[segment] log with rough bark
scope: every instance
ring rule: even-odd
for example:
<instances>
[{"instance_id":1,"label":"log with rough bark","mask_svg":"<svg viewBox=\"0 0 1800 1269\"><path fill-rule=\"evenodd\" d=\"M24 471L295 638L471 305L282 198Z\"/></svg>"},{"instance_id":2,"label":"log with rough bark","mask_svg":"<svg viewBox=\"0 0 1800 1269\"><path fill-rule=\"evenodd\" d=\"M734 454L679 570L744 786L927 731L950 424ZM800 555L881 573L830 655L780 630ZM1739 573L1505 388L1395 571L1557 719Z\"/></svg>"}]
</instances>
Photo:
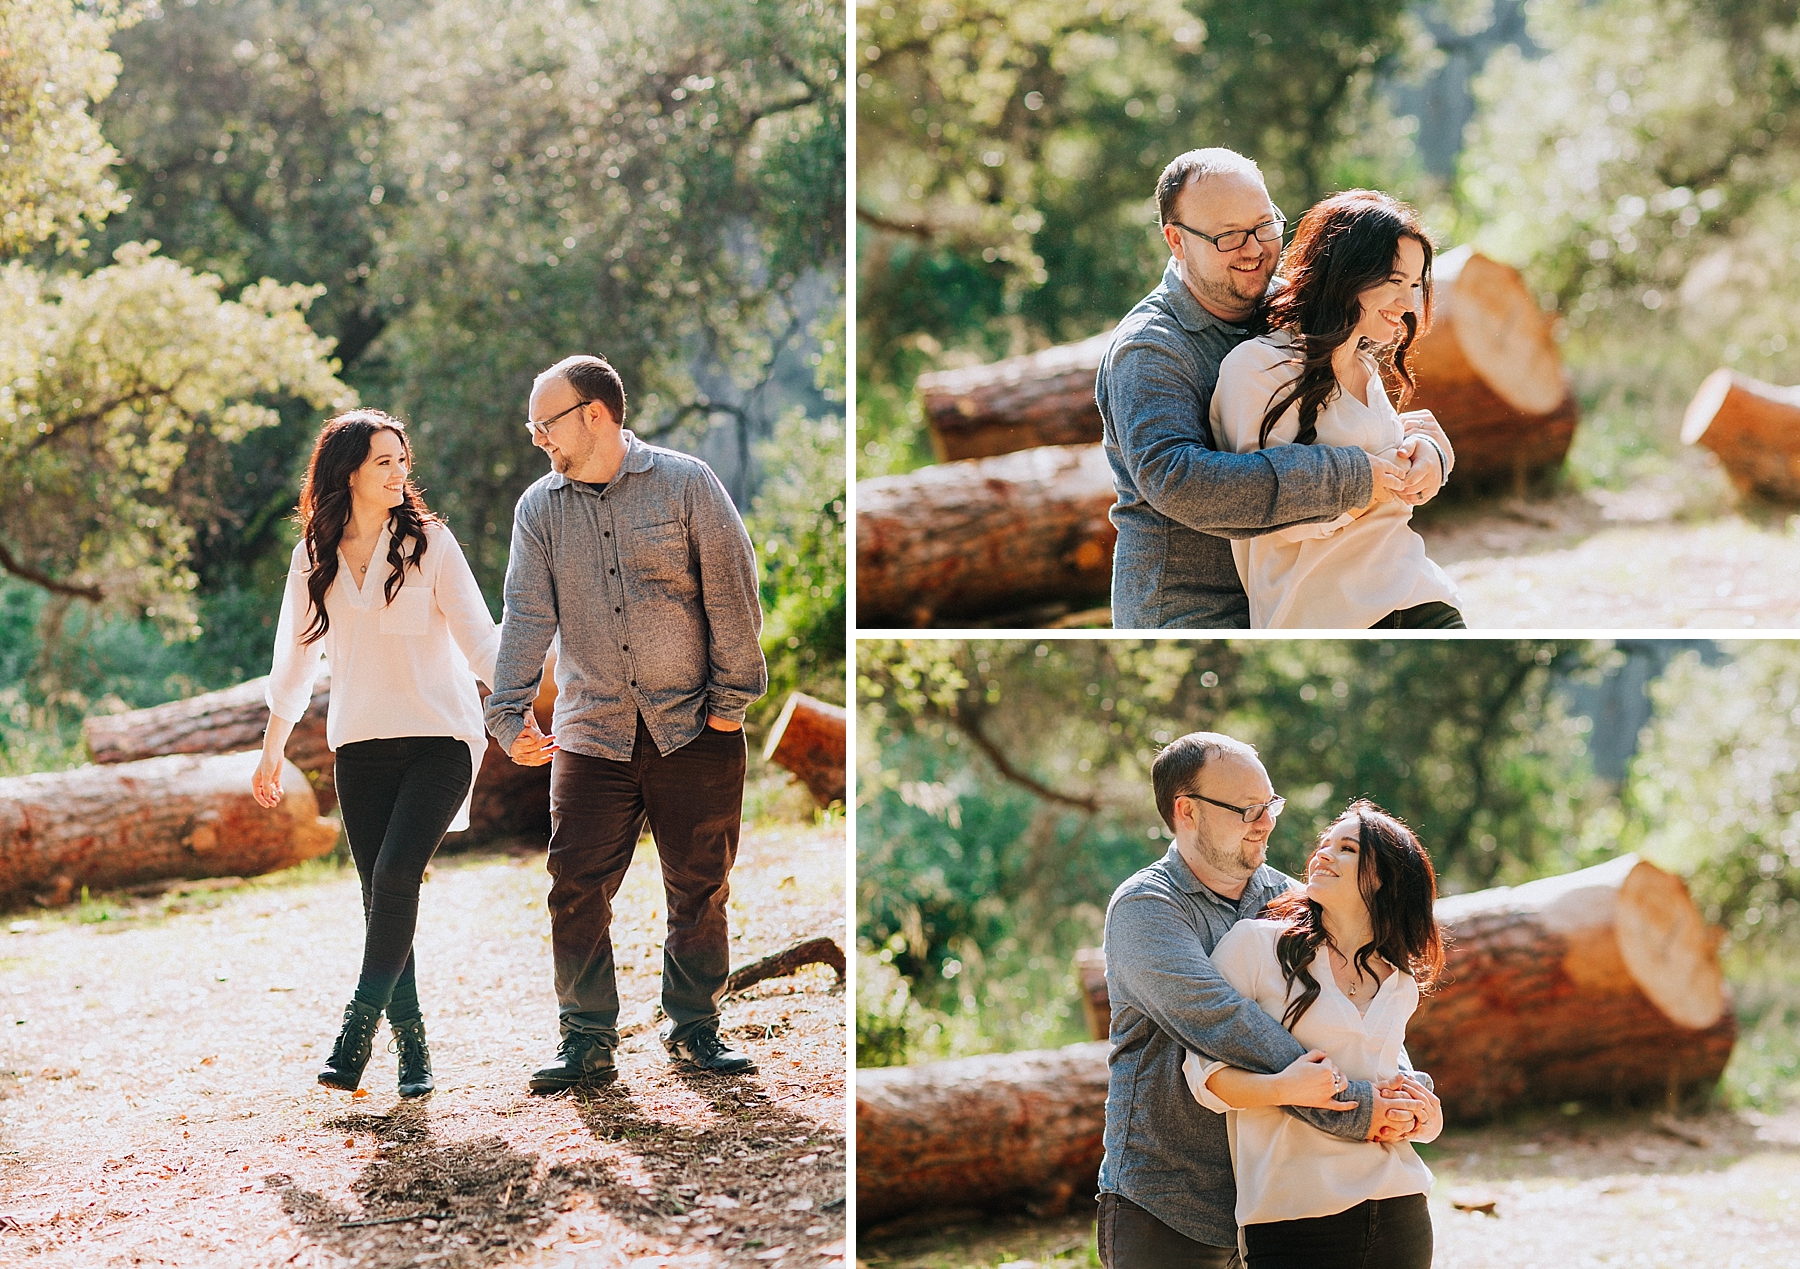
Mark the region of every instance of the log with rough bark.
<instances>
[{"instance_id":1,"label":"log with rough bark","mask_svg":"<svg viewBox=\"0 0 1800 1269\"><path fill-rule=\"evenodd\" d=\"M834 940L826 937L818 937L800 941L783 950L731 971L726 984L726 992L738 992L767 979L790 975L805 967L816 964L827 965L834 970L840 984L844 981L847 963L844 951Z\"/></svg>"},{"instance_id":2,"label":"log with rough bark","mask_svg":"<svg viewBox=\"0 0 1800 1269\"><path fill-rule=\"evenodd\" d=\"M1578 418L1578 405L1555 343L1553 322L1542 312L1518 271L1462 246L1434 261L1434 324L1408 354L1418 389L1405 408L1433 410L1457 451L1456 482L1520 481L1531 473L1563 462ZM991 364L920 376L918 384L936 450L946 460L1004 453L1034 446L1098 441L1101 427L1092 382L1112 334L1107 332L1081 342Z\"/></svg>"},{"instance_id":3,"label":"log with rough bark","mask_svg":"<svg viewBox=\"0 0 1800 1269\"><path fill-rule=\"evenodd\" d=\"M82 725L84 739L95 764L113 764L166 755L233 753L260 747L268 718L266 676L233 687L145 709L87 718ZM329 672L321 672L307 710L294 729L286 749L287 758L310 776L322 813L329 813L336 805L333 779L334 757L327 746L325 732L330 685Z\"/></svg>"},{"instance_id":4,"label":"log with rough bark","mask_svg":"<svg viewBox=\"0 0 1800 1269\"><path fill-rule=\"evenodd\" d=\"M1086 340L995 363L921 375L917 382L935 451L941 461L992 456L1041 446L1099 442L1102 426L1095 395L1095 376L1112 335L1110 330Z\"/></svg>"},{"instance_id":5,"label":"log with rough bark","mask_svg":"<svg viewBox=\"0 0 1800 1269\"><path fill-rule=\"evenodd\" d=\"M1674 1098L1719 1079L1730 1054L1737 1029L1716 955L1718 931L1708 928L1679 878L1632 854L1576 873L1439 901L1438 919L1452 937L1449 983L1422 1003L1408 1030L1408 1049L1417 1066L1432 1073L1447 1115L1466 1120L1492 1117L1517 1107L1581 1100L1624 1102Z\"/></svg>"},{"instance_id":6,"label":"log with rough bark","mask_svg":"<svg viewBox=\"0 0 1800 1269\"><path fill-rule=\"evenodd\" d=\"M846 710L796 691L790 695L764 746L763 761L778 764L802 780L820 808L844 801L846 790Z\"/></svg>"},{"instance_id":7,"label":"log with rough bark","mask_svg":"<svg viewBox=\"0 0 1800 1269\"><path fill-rule=\"evenodd\" d=\"M857 483L857 621L862 626L924 625L938 618L975 617L1007 612L1048 599L1104 601L1110 589L1111 556L1116 534L1107 514L1115 499L1110 470L1099 444L1043 447L998 457L957 461Z\"/></svg>"},{"instance_id":8,"label":"log with rough bark","mask_svg":"<svg viewBox=\"0 0 1800 1269\"><path fill-rule=\"evenodd\" d=\"M338 837L335 823L318 815L316 797L296 766L284 766L282 804L272 809L259 806L251 794L251 777L260 755L250 751L223 755L180 755L0 779L0 902L15 903L33 899L50 906L70 901L84 888L103 890L169 879L259 875L328 853Z\"/></svg>"},{"instance_id":9,"label":"log with rough bark","mask_svg":"<svg viewBox=\"0 0 1800 1269\"><path fill-rule=\"evenodd\" d=\"M1736 1029L1716 955L1717 932L1706 927L1681 880L1632 854L1570 875L1439 900L1436 914L1447 936L1447 982L1421 1004L1408 1029L1407 1046L1416 1066L1431 1073L1448 1117L1483 1120L1515 1108L1585 1099L1637 1102L1676 1096L1718 1080L1729 1057ZM1083 948L1077 958L1089 1019L1109 1016L1102 951Z\"/></svg>"},{"instance_id":10,"label":"log with rough bark","mask_svg":"<svg viewBox=\"0 0 1800 1269\"><path fill-rule=\"evenodd\" d=\"M1077 949L1074 959L1078 985L1081 992L1084 1018L1091 1038L1097 1040L1107 1039L1110 1034L1110 1006L1106 975L1105 950L1097 948Z\"/></svg>"},{"instance_id":11,"label":"log with rough bark","mask_svg":"<svg viewBox=\"0 0 1800 1269\"><path fill-rule=\"evenodd\" d=\"M1568 453L1579 414L1571 380L1555 344L1553 322L1542 312L1518 271L1462 246L1437 258L1433 267L1434 310L1431 327L1408 355L1418 389L1404 408L1433 410L1457 452L1454 481L1488 483L1507 478L1518 484L1533 472L1560 465Z\"/></svg>"},{"instance_id":12,"label":"log with rough bark","mask_svg":"<svg viewBox=\"0 0 1800 1269\"><path fill-rule=\"evenodd\" d=\"M1717 455L1735 486L1742 492L1786 503L1800 503L1800 387L1780 388L1721 367L1705 378L1685 413L1681 436L1683 443L1703 445Z\"/></svg>"},{"instance_id":13,"label":"log with rough bark","mask_svg":"<svg viewBox=\"0 0 1800 1269\"><path fill-rule=\"evenodd\" d=\"M857 1176L858 1221L865 1226L918 1209L1026 1206L1045 1214L1067 1211L1072 1200L1093 1191L1102 1152L1108 1071L1106 1042L1091 1042L1053 1050L992 1055L904 1067L859 1069L856 1074Z\"/></svg>"}]
</instances>

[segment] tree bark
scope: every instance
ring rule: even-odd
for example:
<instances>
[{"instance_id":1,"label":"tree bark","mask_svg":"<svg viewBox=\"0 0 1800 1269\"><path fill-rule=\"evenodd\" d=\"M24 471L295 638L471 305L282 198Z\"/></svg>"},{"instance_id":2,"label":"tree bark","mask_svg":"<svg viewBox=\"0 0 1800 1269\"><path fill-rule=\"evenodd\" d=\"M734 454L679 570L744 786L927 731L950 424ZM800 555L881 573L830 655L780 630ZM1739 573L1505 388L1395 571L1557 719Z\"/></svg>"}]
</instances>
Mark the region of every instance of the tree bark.
<instances>
[{"instance_id":1,"label":"tree bark","mask_svg":"<svg viewBox=\"0 0 1800 1269\"><path fill-rule=\"evenodd\" d=\"M1716 956L1718 932L1707 927L1679 878L1632 855L1569 875L1439 901L1438 918L1451 938L1450 982L1422 1003L1408 1030L1408 1049L1416 1065L1432 1074L1448 1117L1482 1120L1524 1106L1592 1099L1621 1103L1673 1097L1718 1080L1730 1055L1737 1028Z\"/></svg>"},{"instance_id":2,"label":"tree bark","mask_svg":"<svg viewBox=\"0 0 1800 1269\"><path fill-rule=\"evenodd\" d=\"M760 959L730 972L726 986L727 993L738 992L766 979L790 975L809 965L824 964L834 969L840 984L844 981L846 970L846 956L841 947L831 938L817 937L798 942L783 950Z\"/></svg>"},{"instance_id":3,"label":"tree bark","mask_svg":"<svg viewBox=\"0 0 1800 1269\"><path fill-rule=\"evenodd\" d=\"M1631 854L1592 868L1523 885L1443 898L1435 909L1447 942L1447 982L1423 1001L1408 1028L1407 1047L1415 1065L1431 1074L1448 1118L1476 1122L1517 1108L1593 1098L1625 1103L1674 1096L1718 1080L1730 1055L1736 1027L1716 955L1717 932L1706 927L1680 879ZM1083 948L1076 959L1089 1023L1102 1035L1109 1016L1102 951Z\"/></svg>"},{"instance_id":4,"label":"tree bark","mask_svg":"<svg viewBox=\"0 0 1800 1269\"><path fill-rule=\"evenodd\" d=\"M1113 333L1109 330L1086 340L995 363L922 375L917 382L935 451L941 461L993 456L1041 446L1100 442L1102 423L1095 397L1095 377Z\"/></svg>"},{"instance_id":5,"label":"tree bark","mask_svg":"<svg viewBox=\"0 0 1800 1269\"><path fill-rule=\"evenodd\" d=\"M1706 377L1686 411L1681 436L1684 443L1704 445L1717 455L1739 492L1789 504L1800 503L1800 388L1781 388L1723 368Z\"/></svg>"},{"instance_id":6,"label":"tree bark","mask_svg":"<svg viewBox=\"0 0 1800 1269\"><path fill-rule=\"evenodd\" d=\"M1045 1214L1067 1210L1071 1200L1093 1191L1103 1148L1108 1046L1102 1041L1053 1050L992 1055L906 1067L861 1069L856 1072L857 1170L858 1220L864 1226L920 1208L984 1208L1026 1206Z\"/></svg>"},{"instance_id":7,"label":"tree bark","mask_svg":"<svg viewBox=\"0 0 1800 1269\"><path fill-rule=\"evenodd\" d=\"M846 792L846 710L795 691L790 695L764 746L763 762L773 762L791 772L805 784L820 808L844 801Z\"/></svg>"},{"instance_id":8,"label":"tree bark","mask_svg":"<svg viewBox=\"0 0 1800 1269\"><path fill-rule=\"evenodd\" d=\"M1417 389L1404 409L1429 409L1435 414L1456 450L1455 481L1486 484L1508 479L1518 486L1532 473L1564 462L1580 415L1571 380L1555 344L1554 329L1516 270L1463 247L1440 256L1433 267L1434 310L1431 327L1408 354Z\"/></svg>"},{"instance_id":9,"label":"tree bark","mask_svg":"<svg viewBox=\"0 0 1800 1269\"><path fill-rule=\"evenodd\" d=\"M335 823L318 815L316 798L300 770L290 762L284 767L282 804L270 810L255 803L250 782L260 754L249 751L223 755L180 755L50 773L0 779L0 901L15 903L32 898L51 906L77 897L81 888L110 889L167 879L259 875L328 853L338 837Z\"/></svg>"},{"instance_id":10,"label":"tree bark","mask_svg":"<svg viewBox=\"0 0 1800 1269\"><path fill-rule=\"evenodd\" d=\"M857 553L858 625L925 625L939 617L975 617L1006 612L1047 599L1092 599L1103 603L1110 589L1111 554L1117 534L1107 517L1115 498L1110 471L1099 444L1042 447L1000 457L965 460L857 483Z\"/></svg>"},{"instance_id":11,"label":"tree bark","mask_svg":"<svg viewBox=\"0 0 1800 1269\"><path fill-rule=\"evenodd\" d=\"M268 717L265 676L230 688L127 713L89 717L81 723L84 739L95 764L114 764L176 754L219 754L260 748ZM326 717L330 687L329 672L321 672L306 712L296 725L284 752L310 779L322 813L329 813L336 805L333 777L334 757L326 742Z\"/></svg>"},{"instance_id":12,"label":"tree bark","mask_svg":"<svg viewBox=\"0 0 1800 1269\"><path fill-rule=\"evenodd\" d=\"M1506 479L1519 483L1532 472L1560 464L1566 456L1578 417L1578 406L1555 344L1553 322L1540 310L1518 271L1464 247L1444 254L1434 264L1434 324L1408 354L1418 389L1405 408L1433 410L1457 451L1457 481L1484 484ZM917 382L936 451L945 460L1007 453L1033 446L1098 441L1101 427L1093 381L1111 337L1110 330L1084 341L986 365L924 375Z\"/></svg>"}]
</instances>

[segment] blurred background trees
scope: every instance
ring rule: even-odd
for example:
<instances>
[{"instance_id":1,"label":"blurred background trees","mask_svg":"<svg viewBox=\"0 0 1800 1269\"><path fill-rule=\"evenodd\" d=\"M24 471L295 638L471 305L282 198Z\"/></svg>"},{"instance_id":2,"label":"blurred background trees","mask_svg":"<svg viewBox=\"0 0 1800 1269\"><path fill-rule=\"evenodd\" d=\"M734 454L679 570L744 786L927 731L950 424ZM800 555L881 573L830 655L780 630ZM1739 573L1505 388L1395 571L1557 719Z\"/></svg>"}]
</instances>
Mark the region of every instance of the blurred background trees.
<instances>
[{"instance_id":1,"label":"blurred background trees","mask_svg":"<svg viewBox=\"0 0 1800 1269\"><path fill-rule=\"evenodd\" d=\"M1161 855L1170 843L1151 796L1149 766L1162 744L1192 729L1221 730L1255 744L1288 806L1271 841L1270 863L1296 873L1317 833L1352 799L1365 795L1412 823L1432 855L1444 893L1472 890L1568 871L1635 849L1688 877L1703 911L1741 947L1754 949L1794 928L1800 898L1800 652L1785 642L1734 645L1523 641L865 641L858 644L858 805L859 1063L878 1064L937 1054L1034 1047L1083 1038L1070 958L1077 947L1099 944L1105 905L1117 883Z\"/></svg>"},{"instance_id":2,"label":"blurred background trees","mask_svg":"<svg viewBox=\"0 0 1800 1269\"><path fill-rule=\"evenodd\" d=\"M461 538L496 614L513 502L545 468L521 424L531 376L568 351L601 351L622 369L638 435L704 456L720 472L764 554L773 706L795 685L841 700L843 661L844 9L821 0L753 7L706 3L325 3L321 0L175 0L159 7L35 0L6 6L4 41L38 59L0 58L0 100L32 103L32 112L5 111L3 252L14 256L5 302L20 312L67 313L57 333L24 337L0 321L0 403L28 434L40 419L76 418L101 398L78 378L133 396L117 350L138 345L136 374L179 378L182 422L143 421L119 437L159 496L90 517L97 538L47 524L20 491L65 492L5 460L0 543L28 566L0 590L0 629L34 645L10 691L15 715L61 692L77 712L109 692L137 705L261 673L293 530L290 518L308 445L326 409L355 398L406 418L417 439L419 480ZM208 328L191 310L208 287L222 313L254 312L272 325L258 345L246 320L218 338L232 351L203 384L156 350ZM89 572L135 573L108 617L47 602L43 537ZM126 269L151 269L133 295L153 318L109 311L93 295ZM59 341L83 353L59 377L28 373ZM172 616L194 643L167 647L140 619Z\"/></svg>"}]
</instances>

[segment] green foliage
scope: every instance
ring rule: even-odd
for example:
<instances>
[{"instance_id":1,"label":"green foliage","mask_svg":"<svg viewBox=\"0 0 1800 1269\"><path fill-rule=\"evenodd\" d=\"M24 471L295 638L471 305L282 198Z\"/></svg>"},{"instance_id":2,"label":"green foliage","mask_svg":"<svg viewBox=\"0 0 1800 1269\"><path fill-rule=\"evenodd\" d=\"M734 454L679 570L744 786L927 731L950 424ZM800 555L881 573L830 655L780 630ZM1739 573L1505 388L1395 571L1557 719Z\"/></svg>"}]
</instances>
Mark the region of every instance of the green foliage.
<instances>
[{"instance_id":1,"label":"green foliage","mask_svg":"<svg viewBox=\"0 0 1800 1269\"><path fill-rule=\"evenodd\" d=\"M326 347L301 316L311 291L262 282L234 301L219 298L220 281L152 255L152 244L120 247L116 263L84 276L47 276L16 261L0 272L0 466L6 471L7 495L0 506L0 560L10 572L59 593L143 610L177 636L193 635L193 574L186 561L193 527L217 505L210 471L189 461L197 435L228 443L276 418L261 400L284 394L300 395L321 408L354 400L329 369Z\"/></svg>"},{"instance_id":2,"label":"green foliage","mask_svg":"<svg viewBox=\"0 0 1800 1269\"><path fill-rule=\"evenodd\" d=\"M773 474L765 483L746 524L758 551L763 575L761 598L765 615L762 643L770 672L770 688L763 705L764 712L779 711L790 692L797 690L840 704L844 693L847 617L846 544L847 508L843 427L835 416L816 421L795 410L780 422L763 452L764 464Z\"/></svg>"},{"instance_id":3,"label":"green foliage","mask_svg":"<svg viewBox=\"0 0 1800 1269\"><path fill-rule=\"evenodd\" d=\"M117 0L76 4L73 0L8 0L0 9L0 257L52 239L58 251L80 250L85 244L84 234L125 202L107 170L117 157L88 112L88 105L111 92L120 61L106 46L122 15Z\"/></svg>"},{"instance_id":4,"label":"green foliage","mask_svg":"<svg viewBox=\"0 0 1800 1269\"><path fill-rule=\"evenodd\" d=\"M1377 76L1402 65L1415 30L1402 2L1135 0L1100 5L1071 0L992 5L980 0L909 0L858 9L858 206L859 438L878 470L897 470L927 457L905 401L921 368L1089 335L1117 319L1152 286L1168 254L1155 230L1154 181L1168 160L1197 145L1230 145L1262 162L1276 201L1295 215L1328 190L1384 171L1391 188L1402 147L1373 94Z\"/></svg>"},{"instance_id":5,"label":"green foliage","mask_svg":"<svg viewBox=\"0 0 1800 1269\"><path fill-rule=\"evenodd\" d=\"M1525 266L1546 301L1560 306L1573 333L1570 355L1576 362L1614 358L1650 335L1653 355L1678 355L1699 374L1722 362L1762 376L1790 381L1800 340L1788 295L1800 281L1800 263L1789 249L1800 219L1795 193L1800 167L1800 40L1791 5L1729 0L1608 0L1594 5L1540 5L1532 9L1531 35L1549 54L1532 62L1510 49L1497 53L1477 86L1482 112L1460 165L1463 211L1482 248Z\"/></svg>"},{"instance_id":6,"label":"green foliage","mask_svg":"<svg viewBox=\"0 0 1800 1269\"><path fill-rule=\"evenodd\" d=\"M1800 926L1800 748L1800 650L1788 642L1768 641L1744 646L1727 662L1709 668L1686 653L1655 687L1658 714L1630 775L1627 839L1649 857L1687 874L1694 896L1710 922L1723 924L1737 941L1762 938L1781 927Z\"/></svg>"},{"instance_id":7,"label":"green foliage","mask_svg":"<svg viewBox=\"0 0 1800 1269\"><path fill-rule=\"evenodd\" d=\"M1080 1021L1067 1013L1068 956L1078 946L1099 941L1104 905L1117 883L1167 849L1168 835L1154 808L1149 768L1160 747L1188 730L1221 730L1257 744L1276 787L1290 802L1269 850L1274 865L1297 872L1315 836L1349 800L1365 795L1407 819L1431 851L1445 892L1485 887L1584 862L1580 825L1606 795L1586 759L1582 720L1566 718L1552 689L1559 676L1592 674L1610 659L1605 649L1537 641L931 641L858 643L858 946L905 978L911 1003L932 1013L939 1046L1015 1044L1023 1038L1075 1037ZM928 1026L891 1008L879 1017L899 1017L919 1048Z\"/></svg>"}]
</instances>

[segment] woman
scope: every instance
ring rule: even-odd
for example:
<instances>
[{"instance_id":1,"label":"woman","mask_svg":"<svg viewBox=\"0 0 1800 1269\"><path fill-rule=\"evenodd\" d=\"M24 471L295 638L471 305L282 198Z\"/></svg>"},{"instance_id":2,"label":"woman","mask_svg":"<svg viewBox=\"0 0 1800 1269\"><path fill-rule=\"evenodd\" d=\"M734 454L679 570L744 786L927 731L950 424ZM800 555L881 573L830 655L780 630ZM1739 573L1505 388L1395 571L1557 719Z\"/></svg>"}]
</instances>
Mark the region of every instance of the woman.
<instances>
[{"instance_id":1,"label":"woman","mask_svg":"<svg viewBox=\"0 0 1800 1269\"><path fill-rule=\"evenodd\" d=\"M1286 1026L1310 1051L1283 1072L1261 1076L1188 1054L1183 1070L1200 1103L1228 1115L1241 1243L1248 1269L1324 1269L1371 1264L1391 1269L1424 1269L1431 1264L1432 1232L1425 1197L1433 1178L1408 1142L1347 1142L1284 1113L1281 1105L1328 1105L1350 1079L1370 1080L1396 1095L1419 1097L1425 1090L1401 1069L1405 1024L1443 968L1443 939L1434 918L1435 878L1428 856L1407 826L1367 801L1356 801L1323 835L1308 864L1306 884L1268 905L1273 918L1240 922L1216 946L1212 960L1228 982ZM1442 1124L1432 1123L1412 1139L1433 1140Z\"/></svg>"},{"instance_id":2,"label":"woman","mask_svg":"<svg viewBox=\"0 0 1800 1269\"><path fill-rule=\"evenodd\" d=\"M468 827L469 794L486 743L476 677L490 684L500 636L455 538L408 479L412 454L402 423L378 410L358 409L328 420L314 447L298 506L303 538L292 553L266 696L271 716L252 790L265 807L280 803L284 744L308 705L322 650L332 673L326 740L336 755L335 787L361 884L366 930L360 976L331 1055L317 1077L320 1085L356 1090L384 1009L399 1052L399 1095L418 1097L434 1088L411 951L423 873L445 832Z\"/></svg>"},{"instance_id":3,"label":"woman","mask_svg":"<svg viewBox=\"0 0 1800 1269\"><path fill-rule=\"evenodd\" d=\"M1210 424L1218 447L1240 453L1292 442L1355 446L1383 457L1408 459L1428 438L1408 437L1386 389L1390 378L1404 400L1414 385L1405 355L1429 317L1431 244L1412 209L1377 191L1353 190L1324 199L1303 216L1284 262L1287 285L1269 302L1270 333L1241 345L1225 357L1211 405ZM1411 506L1380 489L1372 503L1325 523L1302 525L1231 543L1256 627L1321 628L1464 628L1456 589L1444 572L1426 557L1422 539L1410 528Z\"/></svg>"}]
</instances>

